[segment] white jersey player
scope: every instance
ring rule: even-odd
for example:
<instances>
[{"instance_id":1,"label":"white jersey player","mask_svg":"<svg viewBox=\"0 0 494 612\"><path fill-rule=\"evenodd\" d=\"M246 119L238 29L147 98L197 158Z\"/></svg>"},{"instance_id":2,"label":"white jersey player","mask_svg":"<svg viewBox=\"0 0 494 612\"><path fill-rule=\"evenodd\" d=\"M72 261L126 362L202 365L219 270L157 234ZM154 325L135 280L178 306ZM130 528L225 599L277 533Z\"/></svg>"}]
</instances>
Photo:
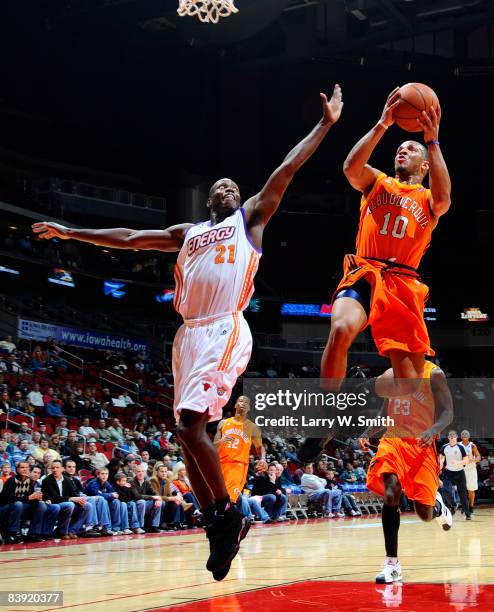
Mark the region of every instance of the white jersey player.
<instances>
[{"instance_id":1,"label":"white jersey player","mask_svg":"<svg viewBox=\"0 0 494 612\"><path fill-rule=\"evenodd\" d=\"M241 513L230 504L216 449L206 432L208 420L218 420L222 417L221 409L228 399L238 376L244 371L250 358L252 343L251 334L242 314L253 292L253 281L259 261L264 228L277 209L284 193L296 172L315 151L331 127L339 118L343 106L341 88L336 84L330 101L321 93L323 116L310 134L294 147L259 192L242 205L238 186L230 179L220 179L211 188L207 202L210 213L208 222L195 225L189 223L173 226L167 229L138 231L124 228L93 230L72 229L52 223L35 223L32 229L43 238L75 239L111 248L150 249L164 251L180 251L177 262L175 306L185 320L174 341L173 356L175 411L179 421L177 431L191 484L205 517L207 535L210 543L210 554L206 567L218 581L226 576L247 527Z\"/></svg>"},{"instance_id":2,"label":"white jersey player","mask_svg":"<svg viewBox=\"0 0 494 612\"><path fill-rule=\"evenodd\" d=\"M469 501L470 509L473 514L476 492L478 489L478 479L477 464L480 460L481 456L475 443L470 440L470 432L464 429L461 433L461 442L457 443L463 447L468 457L468 462L465 466L466 485Z\"/></svg>"}]
</instances>

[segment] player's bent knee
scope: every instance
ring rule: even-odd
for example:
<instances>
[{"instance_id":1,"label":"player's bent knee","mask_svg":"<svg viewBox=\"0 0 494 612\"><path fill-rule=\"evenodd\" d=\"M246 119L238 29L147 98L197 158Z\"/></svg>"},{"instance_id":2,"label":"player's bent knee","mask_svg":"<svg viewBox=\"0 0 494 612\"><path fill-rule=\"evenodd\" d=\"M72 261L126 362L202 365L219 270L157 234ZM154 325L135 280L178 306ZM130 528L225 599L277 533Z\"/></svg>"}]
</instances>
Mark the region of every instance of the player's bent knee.
<instances>
[{"instance_id":1,"label":"player's bent knee","mask_svg":"<svg viewBox=\"0 0 494 612\"><path fill-rule=\"evenodd\" d=\"M330 337L330 345L338 345L344 347L350 347L359 330L347 320L343 319L338 320L334 319L331 324Z\"/></svg>"}]
</instances>

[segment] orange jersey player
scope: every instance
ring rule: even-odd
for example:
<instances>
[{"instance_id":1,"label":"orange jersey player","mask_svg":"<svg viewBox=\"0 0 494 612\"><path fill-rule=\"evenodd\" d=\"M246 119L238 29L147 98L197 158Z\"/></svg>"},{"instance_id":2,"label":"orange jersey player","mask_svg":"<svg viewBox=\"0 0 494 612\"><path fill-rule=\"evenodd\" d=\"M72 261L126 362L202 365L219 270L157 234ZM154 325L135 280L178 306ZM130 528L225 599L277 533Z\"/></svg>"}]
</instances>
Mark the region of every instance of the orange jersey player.
<instances>
[{"instance_id":1,"label":"orange jersey player","mask_svg":"<svg viewBox=\"0 0 494 612\"><path fill-rule=\"evenodd\" d=\"M214 443L217 447L222 471L230 498L233 502L237 502L246 481L252 444L261 458L265 459L265 451L263 446L260 428L246 417L250 409L250 399L245 396L240 396L235 405L235 416L219 422Z\"/></svg>"},{"instance_id":2,"label":"orange jersey player","mask_svg":"<svg viewBox=\"0 0 494 612\"><path fill-rule=\"evenodd\" d=\"M398 534L400 519L399 504L402 491L413 501L416 513L426 523L435 517L444 530L450 530L452 518L438 491L439 463L435 446L436 437L453 419L452 399L443 371L429 361L425 361L422 378L411 394L387 399L382 407L388 426L369 467L367 478L367 488L384 498L382 520L387 557L382 570L375 579L379 583L390 583L402 580L401 566L398 560ZM360 439L361 449L365 449L369 438L383 428L378 426L369 428ZM391 369L384 373L383 377L393 377Z\"/></svg>"},{"instance_id":3,"label":"orange jersey player","mask_svg":"<svg viewBox=\"0 0 494 612\"><path fill-rule=\"evenodd\" d=\"M449 209L451 185L447 168L440 149L438 137L440 117L433 108L426 110L419 121L424 132L425 145L411 140L403 142L397 149L394 164L394 176L389 176L368 164L371 154L393 121L393 112L399 101L400 93L397 87L389 96L380 120L352 149L344 163L344 172L351 185L362 194L355 255L346 255L344 265L344 275L334 294L330 334L321 365L321 374L325 388L332 390L338 389L346 371L348 350L358 333L369 324L379 353L390 358L396 379L376 380L376 392L383 397L391 397L410 390L412 385L400 379L416 379L421 378L425 355L434 356L423 317L424 305L428 295L428 287L420 281L417 270L423 255L430 243L432 232L441 216ZM421 184L429 173L430 190Z\"/></svg>"}]
</instances>

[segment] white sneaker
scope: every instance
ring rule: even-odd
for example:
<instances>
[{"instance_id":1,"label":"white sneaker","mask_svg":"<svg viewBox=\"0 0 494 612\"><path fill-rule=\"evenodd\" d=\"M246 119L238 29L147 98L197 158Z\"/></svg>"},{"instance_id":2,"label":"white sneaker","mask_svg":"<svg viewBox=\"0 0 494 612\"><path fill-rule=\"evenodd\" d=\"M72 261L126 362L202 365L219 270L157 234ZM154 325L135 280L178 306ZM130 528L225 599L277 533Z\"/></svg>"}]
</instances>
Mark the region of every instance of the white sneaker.
<instances>
[{"instance_id":1,"label":"white sneaker","mask_svg":"<svg viewBox=\"0 0 494 612\"><path fill-rule=\"evenodd\" d=\"M124 529L121 533L124 535L131 535L134 533L129 529Z\"/></svg>"},{"instance_id":2,"label":"white sneaker","mask_svg":"<svg viewBox=\"0 0 494 612\"><path fill-rule=\"evenodd\" d=\"M352 509L351 512L351 516L357 516L358 514L358 512Z\"/></svg>"},{"instance_id":3,"label":"white sneaker","mask_svg":"<svg viewBox=\"0 0 494 612\"><path fill-rule=\"evenodd\" d=\"M116 536L121 535L124 533L121 531L113 531L113 535Z\"/></svg>"},{"instance_id":4,"label":"white sneaker","mask_svg":"<svg viewBox=\"0 0 494 612\"><path fill-rule=\"evenodd\" d=\"M379 584L389 584L395 582L401 582L403 577L400 563L392 564L386 561L383 566L383 568L379 574L376 577L375 581Z\"/></svg>"},{"instance_id":5,"label":"white sneaker","mask_svg":"<svg viewBox=\"0 0 494 612\"><path fill-rule=\"evenodd\" d=\"M345 518L346 514L345 516L345 513L341 512L339 512L335 515L340 518Z\"/></svg>"},{"instance_id":6,"label":"white sneaker","mask_svg":"<svg viewBox=\"0 0 494 612\"><path fill-rule=\"evenodd\" d=\"M324 514L324 518L330 518L328 519L334 518L335 515L333 513L329 512Z\"/></svg>"},{"instance_id":7,"label":"white sneaker","mask_svg":"<svg viewBox=\"0 0 494 612\"><path fill-rule=\"evenodd\" d=\"M135 531L136 534L142 534L146 533L145 530L139 527Z\"/></svg>"},{"instance_id":8,"label":"white sneaker","mask_svg":"<svg viewBox=\"0 0 494 612\"><path fill-rule=\"evenodd\" d=\"M451 529L452 523L453 522L452 515L450 511L445 504L440 493L438 491L436 494L436 499L439 503L441 507L442 512L440 516L436 517L436 520L440 526L441 525L443 530L447 531L447 530Z\"/></svg>"}]
</instances>

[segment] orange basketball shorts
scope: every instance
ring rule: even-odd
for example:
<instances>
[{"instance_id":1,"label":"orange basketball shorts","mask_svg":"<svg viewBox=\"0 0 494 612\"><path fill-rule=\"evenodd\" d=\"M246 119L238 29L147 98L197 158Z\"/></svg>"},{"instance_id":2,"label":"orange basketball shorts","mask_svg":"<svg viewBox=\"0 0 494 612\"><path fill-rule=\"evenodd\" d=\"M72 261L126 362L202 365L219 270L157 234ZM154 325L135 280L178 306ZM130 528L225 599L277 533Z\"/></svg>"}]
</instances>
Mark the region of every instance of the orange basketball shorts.
<instances>
[{"instance_id":1,"label":"orange basketball shorts","mask_svg":"<svg viewBox=\"0 0 494 612\"><path fill-rule=\"evenodd\" d=\"M246 482L248 469L248 464L241 462L227 462L221 463L221 467L227 490L230 497L231 501L235 503L241 493Z\"/></svg>"},{"instance_id":2,"label":"orange basketball shorts","mask_svg":"<svg viewBox=\"0 0 494 612\"><path fill-rule=\"evenodd\" d=\"M415 438L384 438L380 441L378 449L369 466L367 477L367 489L379 495L384 496L383 474L390 473L396 475L407 497L428 506L434 506L438 487L439 464L435 447L420 447Z\"/></svg>"},{"instance_id":3,"label":"orange basketball shorts","mask_svg":"<svg viewBox=\"0 0 494 612\"><path fill-rule=\"evenodd\" d=\"M423 316L425 303L429 293L428 287L422 283L417 275L410 271L392 268L381 262L369 261L360 256L346 255L344 262L344 275L335 292L334 297L342 289L350 287L359 279L364 278L371 284L371 299L370 310L366 326L370 325L375 344L381 355L388 356L390 350L396 349L408 352L419 353L429 356L436 355L430 345L430 340Z\"/></svg>"}]
</instances>

